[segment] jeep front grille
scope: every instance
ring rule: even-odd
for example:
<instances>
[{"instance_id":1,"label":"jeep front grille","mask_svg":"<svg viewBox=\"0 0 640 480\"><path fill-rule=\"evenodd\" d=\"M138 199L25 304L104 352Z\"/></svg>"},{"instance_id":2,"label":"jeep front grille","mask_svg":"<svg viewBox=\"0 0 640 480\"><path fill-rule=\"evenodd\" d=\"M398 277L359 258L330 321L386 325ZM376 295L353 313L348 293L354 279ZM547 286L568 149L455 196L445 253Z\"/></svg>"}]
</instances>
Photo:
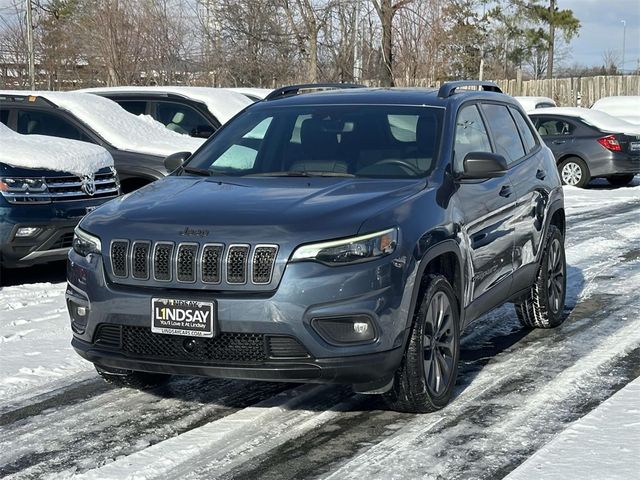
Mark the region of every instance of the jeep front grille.
<instances>
[{"instance_id":1,"label":"jeep front grille","mask_svg":"<svg viewBox=\"0 0 640 480\"><path fill-rule=\"evenodd\" d=\"M226 247L222 244L175 243L163 241L153 243L148 241L117 239L111 241L109 254L112 274L116 279L150 280L158 282L198 283L217 285L224 283L231 285L243 285L249 283L256 285L267 285L271 283L278 252L278 245L264 245L232 244Z\"/></svg>"}]
</instances>

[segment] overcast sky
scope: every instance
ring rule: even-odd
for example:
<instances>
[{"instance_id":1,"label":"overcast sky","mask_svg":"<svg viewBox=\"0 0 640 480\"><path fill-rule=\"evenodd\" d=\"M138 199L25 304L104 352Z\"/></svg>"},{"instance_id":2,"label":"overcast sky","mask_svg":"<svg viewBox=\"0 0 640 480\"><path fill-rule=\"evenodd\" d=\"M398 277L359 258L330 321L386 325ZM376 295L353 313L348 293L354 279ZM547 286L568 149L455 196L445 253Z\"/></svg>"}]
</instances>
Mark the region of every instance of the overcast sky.
<instances>
[{"instance_id":1,"label":"overcast sky","mask_svg":"<svg viewBox=\"0 0 640 480\"><path fill-rule=\"evenodd\" d=\"M614 50L622 58L623 28L622 20L626 20L625 70L629 71L637 68L640 57L640 0L558 0L559 8L572 10L581 23L580 35L571 42L572 58L566 61L569 65L576 63L590 66L602 64L602 55L605 50Z\"/></svg>"},{"instance_id":2,"label":"overcast sky","mask_svg":"<svg viewBox=\"0 0 640 480\"><path fill-rule=\"evenodd\" d=\"M569 66L576 64L591 66L601 66L603 53L607 50L613 50L619 57L620 61L622 57L623 31L622 19L626 21L625 71L637 69L640 58L640 0L558 0L558 6L562 9L570 8L581 22L581 26L579 37L573 39L570 45L572 54L563 62ZM10 4L12 0L0 0L0 15L7 14L9 9L3 8Z\"/></svg>"}]
</instances>

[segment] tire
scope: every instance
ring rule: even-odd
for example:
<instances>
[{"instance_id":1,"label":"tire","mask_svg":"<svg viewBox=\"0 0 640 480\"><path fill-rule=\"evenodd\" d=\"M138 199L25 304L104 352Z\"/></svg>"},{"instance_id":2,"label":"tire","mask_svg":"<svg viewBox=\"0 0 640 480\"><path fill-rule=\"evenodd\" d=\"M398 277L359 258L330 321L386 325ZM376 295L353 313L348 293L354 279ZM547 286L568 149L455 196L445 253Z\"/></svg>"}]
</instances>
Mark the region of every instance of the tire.
<instances>
[{"instance_id":1,"label":"tire","mask_svg":"<svg viewBox=\"0 0 640 480\"><path fill-rule=\"evenodd\" d=\"M561 324L565 318L563 311L566 297L566 261L564 249L564 241L561 231L555 225L550 225L546 238L545 247L534 284L522 302L515 305L518 318L524 326L532 328L552 328Z\"/></svg>"},{"instance_id":2,"label":"tire","mask_svg":"<svg viewBox=\"0 0 640 480\"><path fill-rule=\"evenodd\" d=\"M384 399L393 410L411 413L429 413L445 407L451 398L457 375L458 367L460 334L459 327L460 319L458 305L454 291L445 277L438 275L430 275L423 280L426 290L420 301L419 307L415 315L409 340L402 363L395 375L393 386L390 391L384 394ZM439 323L439 337L431 335L436 327ZM436 339L444 340L434 349ZM438 371L441 375L438 382ZM439 311L439 316L434 315Z\"/></svg>"},{"instance_id":3,"label":"tire","mask_svg":"<svg viewBox=\"0 0 640 480\"><path fill-rule=\"evenodd\" d=\"M98 374L108 383L116 387L126 387L141 390L150 389L161 385L169 381L170 375L117 369L106 369L98 365L94 365Z\"/></svg>"},{"instance_id":4,"label":"tire","mask_svg":"<svg viewBox=\"0 0 640 480\"><path fill-rule=\"evenodd\" d=\"M625 186L632 182L635 177L632 173L627 175L617 175L611 176L606 178L610 185L620 187Z\"/></svg>"},{"instance_id":5,"label":"tire","mask_svg":"<svg viewBox=\"0 0 640 480\"><path fill-rule=\"evenodd\" d=\"M575 186L581 188L585 187L591 179L591 176L588 168L585 162L581 159L577 157L568 157L559 164L558 169L563 185Z\"/></svg>"}]
</instances>

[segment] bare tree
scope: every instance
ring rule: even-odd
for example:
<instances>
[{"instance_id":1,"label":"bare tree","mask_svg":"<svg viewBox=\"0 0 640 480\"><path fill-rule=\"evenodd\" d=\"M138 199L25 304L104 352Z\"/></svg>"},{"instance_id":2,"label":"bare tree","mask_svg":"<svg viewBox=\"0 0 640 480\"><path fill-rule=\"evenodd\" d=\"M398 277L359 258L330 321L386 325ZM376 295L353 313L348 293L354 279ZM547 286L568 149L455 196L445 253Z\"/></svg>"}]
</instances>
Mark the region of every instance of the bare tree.
<instances>
[{"instance_id":1,"label":"bare tree","mask_svg":"<svg viewBox=\"0 0 640 480\"><path fill-rule=\"evenodd\" d=\"M394 86L393 55L393 20L397 12L402 8L413 2L415 0L397 0L394 4L393 0L372 0L380 21L382 33L381 45L382 61L383 63L380 78L382 85L389 86Z\"/></svg>"}]
</instances>

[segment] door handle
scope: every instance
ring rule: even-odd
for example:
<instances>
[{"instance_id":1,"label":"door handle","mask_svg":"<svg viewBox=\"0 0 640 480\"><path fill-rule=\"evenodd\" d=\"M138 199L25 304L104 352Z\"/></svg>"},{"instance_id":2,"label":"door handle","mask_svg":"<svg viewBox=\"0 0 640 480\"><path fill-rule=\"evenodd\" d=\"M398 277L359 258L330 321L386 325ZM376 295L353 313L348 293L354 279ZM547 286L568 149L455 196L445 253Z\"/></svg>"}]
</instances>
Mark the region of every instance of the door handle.
<instances>
[{"instance_id":1,"label":"door handle","mask_svg":"<svg viewBox=\"0 0 640 480\"><path fill-rule=\"evenodd\" d=\"M512 195L512 190L511 186L507 185L503 185L500 190L499 193L499 195L506 198Z\"/></svg>"},{"instance_id":2,"label":"door handle","mask_svg":"<svg viewBox=\"0 0 640 480\"><path fill-rule=\"evenodd\" d=\"M536 173L536 178L540 180L544 180L546 177L546 173L544 170L540 169L538 169Z\"/></svg>"},{"instance_id":3,"label":"door handle","mask_svg":"<svg viewBox=\"0 0 640 480\"><path fill-rule=\"evenodd\" d=\"M566 140L555 140L551 142L556 145L560 145L566 143Z\"/></svg>"}]
</instances>

